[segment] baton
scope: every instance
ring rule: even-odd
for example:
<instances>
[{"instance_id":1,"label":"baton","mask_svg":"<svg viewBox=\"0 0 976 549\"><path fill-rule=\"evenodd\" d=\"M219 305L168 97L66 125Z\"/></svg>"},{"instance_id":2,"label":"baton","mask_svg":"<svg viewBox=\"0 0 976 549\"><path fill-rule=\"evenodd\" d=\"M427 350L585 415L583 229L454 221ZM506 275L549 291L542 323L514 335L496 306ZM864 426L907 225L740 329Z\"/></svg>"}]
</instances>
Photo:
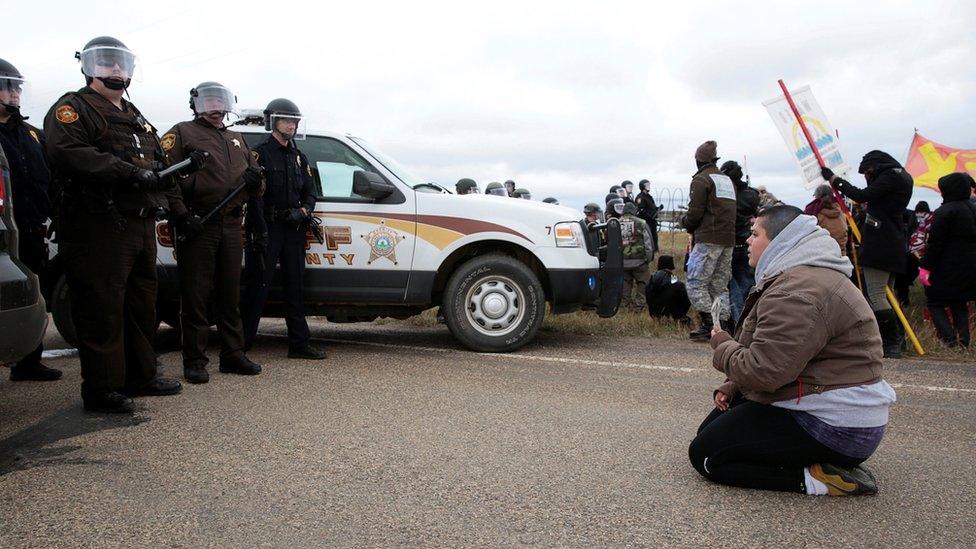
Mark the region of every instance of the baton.
<instances>
[{"instance_id":1,"label":"baton","mask_svg":"<svg viewBox=\"0 0 976 549\"><path fill-rule=\"evenodd\" d=\"M246 182L242 182L239 186L236 187L210 211L200 220L201 224L205 223L208 221L244 190L247 184ZM181 242L186 240L186 234L177 235L177 240Z\"/></svg>"},{"instance_id":2,"label":"baton","mask_svg":"<svg viewBox=\"0 0 976 549\"><path fill-rule=\"evenodd\" d=\"M171 175L180 170L184 168L189 167L192 163L192 158L187 158L161 171L157 172L157 176L161 179ZM204 155L209 158L209 153L204 151Z\"/></svg>"}]
</instances>

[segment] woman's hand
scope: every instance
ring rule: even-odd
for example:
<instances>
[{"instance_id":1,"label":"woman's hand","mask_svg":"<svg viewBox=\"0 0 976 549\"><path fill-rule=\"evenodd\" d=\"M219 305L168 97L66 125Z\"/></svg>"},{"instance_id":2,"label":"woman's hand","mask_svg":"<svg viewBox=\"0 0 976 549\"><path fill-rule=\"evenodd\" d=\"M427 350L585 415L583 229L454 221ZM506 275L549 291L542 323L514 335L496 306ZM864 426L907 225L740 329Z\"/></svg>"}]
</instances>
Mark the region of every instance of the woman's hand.
<instances>
[{"instance_id":1,"label":"woman's hand","mask_svg":"<svg viewBox=\"0 0 976 549\"><path fill-rule=\"evenodd\" d=\"M724 331L721 327L720 324L716 323L713 327L710 336L713 337L717 334Z\"/></svg>"},{"instance_id":2,"label":"woman's hand","mask_svg":"<svg viewBox=\"0 0 976 549\"><path fill-rule=\"evenodd\" d=\"M720 390L716 390L714 396L714 402L716 406L719 410L724 411L728 410L730 401L731 399L729 395L725 393Z\"/></svg>"}]
</instances>

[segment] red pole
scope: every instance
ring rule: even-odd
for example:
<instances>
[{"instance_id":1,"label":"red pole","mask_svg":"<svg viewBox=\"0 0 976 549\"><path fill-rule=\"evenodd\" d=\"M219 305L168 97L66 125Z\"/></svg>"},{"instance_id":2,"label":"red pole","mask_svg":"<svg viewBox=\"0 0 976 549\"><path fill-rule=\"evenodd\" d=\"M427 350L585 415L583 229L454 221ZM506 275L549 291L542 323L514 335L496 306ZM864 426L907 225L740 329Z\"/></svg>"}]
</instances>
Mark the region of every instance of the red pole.
<instances>
[{"instance_id":1,"label":"red pole","mask_svg":"<svg viewBox=\"0 0 976 549\"><path fill-rule=\"evenodd\" d=\"M797 107L783 80L779 78L778 82L791 109L812 151L821 167L827 167ZM838 191L831 186L832 193L842 212L850 218L851 214ZM859 232L855 230L859 241L860 237Z\"/></svg>"}]
</instances>

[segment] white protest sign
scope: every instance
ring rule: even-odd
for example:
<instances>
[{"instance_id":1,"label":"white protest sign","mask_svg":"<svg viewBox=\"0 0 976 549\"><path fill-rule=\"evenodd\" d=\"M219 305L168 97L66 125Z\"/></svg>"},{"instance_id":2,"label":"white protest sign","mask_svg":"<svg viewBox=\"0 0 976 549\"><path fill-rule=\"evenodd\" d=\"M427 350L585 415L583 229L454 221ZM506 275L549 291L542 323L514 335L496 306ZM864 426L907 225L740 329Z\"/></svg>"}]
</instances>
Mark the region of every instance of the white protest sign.
<instances>
[{"instance_id":1,"label":"white protest sign","mask_svg":"<svg viewBox=\"0 0 976 549\"><path fill-rule=\"evenodd\" d=\"M812 189L827 182L820 176L820 166L786 98L781 96L763 102L788 148L800 167L806 189ZM845 163L841 155L838 138L812 93L808 85L790 92L794 102L826 165L839 175L850 171L850 166Z\"/></svg>"}]
</instances>

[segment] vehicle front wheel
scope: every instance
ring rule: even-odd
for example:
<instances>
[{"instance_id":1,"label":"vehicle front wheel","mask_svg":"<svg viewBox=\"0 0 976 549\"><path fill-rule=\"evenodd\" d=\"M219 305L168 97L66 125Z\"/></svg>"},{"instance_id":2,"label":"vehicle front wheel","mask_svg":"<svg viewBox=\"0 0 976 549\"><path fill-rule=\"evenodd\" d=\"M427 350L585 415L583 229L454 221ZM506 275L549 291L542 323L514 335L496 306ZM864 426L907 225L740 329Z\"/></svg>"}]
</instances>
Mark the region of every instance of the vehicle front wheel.
<instances>
[{"instance_id":1,"label":"vehicle front wheel","mask_svg":"<svg viewBox=\"0 0 976 549\"><path fill-rule=\"evenodd\" d=\"M545 313L545 296L541 283L530 268L514 258L499 254L490 254L474 258L462 264L451 276L445 289L442 313L451 332L463 345L472 350L483 352L509 352L517 349L532 340L542 323Z\"/></svg>"}]
</instances>

